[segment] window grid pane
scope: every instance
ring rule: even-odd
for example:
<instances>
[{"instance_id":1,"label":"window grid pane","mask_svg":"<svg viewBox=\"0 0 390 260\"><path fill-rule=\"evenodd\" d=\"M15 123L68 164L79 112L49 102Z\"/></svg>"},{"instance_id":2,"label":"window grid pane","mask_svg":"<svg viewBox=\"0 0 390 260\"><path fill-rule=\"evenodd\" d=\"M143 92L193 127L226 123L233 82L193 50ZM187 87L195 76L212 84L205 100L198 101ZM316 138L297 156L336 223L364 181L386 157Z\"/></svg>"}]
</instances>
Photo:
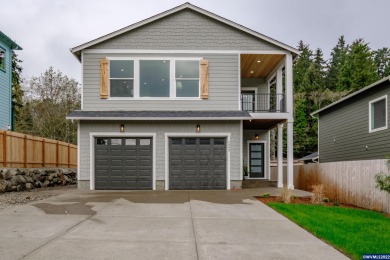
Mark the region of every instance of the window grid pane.
<instances>
[{"instance_id":1,"label":"window grid pane","mask_svg":"<svg viewBox=\"0 0 390 260\"><path fill-rule=\"evenodd\" d=\"M140 83L139 81L140 87L140 97L170 97L170 60L140 60Z\"/></svg>"},{"instance_id":2,"label":"window grid pane","mask_svg":"<svg viewBox=\"0 0 390 260\"><path fill-rule=\"evenodd\" d=\"M199 61L187 61L176 61L175 65L176 65L175 77L176 81L176 97L199 97Z\"/></svg>"},{"instance_id":3,"label":"window grid pane","mask_svg":"<svg viewBox=\"0 0 390 260\"><path fill-rule=\"evenodd\" d=\"M134 60L110 60L110 97L134 97Z\"/></svg>"},{"instance_id":4,"label":"window grid pane","mask_svg":"<svg viewBox=\"0 0 390 260\"><path fill-rule=\"evenodd\" d=\"M380 100L371 104L371 126L372 130L373 130L387 126L386 125L386 101L387 100L384 99Z\"/></svg>"},{"instance_id":5,"label":"window grid pane","mask_svg":"<svg viewBox=\"0 0 390 260\"><path fill-rule=\"evenodd\" d=\"M0 69L4 71L5 71L6 54L6 51L4 49L0 48Z\"/></svg>"}]
</instances>

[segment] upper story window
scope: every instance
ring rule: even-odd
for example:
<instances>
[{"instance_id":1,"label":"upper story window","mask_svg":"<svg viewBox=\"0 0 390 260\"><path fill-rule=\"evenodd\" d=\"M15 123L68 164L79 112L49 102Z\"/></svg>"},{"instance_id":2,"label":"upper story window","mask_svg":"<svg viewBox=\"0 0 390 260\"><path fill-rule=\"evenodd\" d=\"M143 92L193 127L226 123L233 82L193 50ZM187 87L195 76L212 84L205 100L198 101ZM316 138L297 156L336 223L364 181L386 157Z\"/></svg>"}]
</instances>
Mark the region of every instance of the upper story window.
<instances>
[{"instance_id":1,"label":"upper story window","mask_svg":"<svg viewBox=\"0 0 390 260\"><path fill-rule=\"evenodd\" d=\"M5 70L6 66L5 67L6 55L6 51L4 49L0 48L0 70L6 71Z\"/></svg>"},{"instance_id":2,"label":"upper story window","mask_svg":"<svg viewBox=\"0 0 390 260\"><path fill-rule=\"evenodd\" d=\"M200 98L200 58L184 59L176 59L172 58L164 59L158 59L138 58L123 60L112 58L109 62L109 86L109 94L110 98L165 98L169 99L176 98Z\"/></svg>"},{"instance_id":3,"label":"upper story window","mask_svg":"<svg viewBox=\"0 0 390 260\"><path fill-rule=\"evenodd\" d=\"M176 61L175 71L176 89L176 97L199 97L199 61Z\"/></svg>"},{"instance_id":4,"label":"upper story window","mask_svg":"<svg viewBox=\"0 0 390 260\"><path fill-rule=\"evenodd\" d=\"M110 63L110 97L134 97L134 61L130 60L112 60Z\"/></svg>"},{"instance_id":5,"label":"upper story window","mask_svg":"<svg viewBox=\"0 0 390 260\"><path fill-rule=\"evenodd\" d=\"M140 60L140 97L170 97L170 60Z\"/></svg>"},{"instance_id":6,"label":"upper story window","mask_svg":"<svg viewBox=\"0 0 390 260\"><path fill-rule=\"evenodd\" d=\"M373 132L382 130L387 129L387 95L386 95L369 102L369 132Z\"/></svg>"}]
</instances>

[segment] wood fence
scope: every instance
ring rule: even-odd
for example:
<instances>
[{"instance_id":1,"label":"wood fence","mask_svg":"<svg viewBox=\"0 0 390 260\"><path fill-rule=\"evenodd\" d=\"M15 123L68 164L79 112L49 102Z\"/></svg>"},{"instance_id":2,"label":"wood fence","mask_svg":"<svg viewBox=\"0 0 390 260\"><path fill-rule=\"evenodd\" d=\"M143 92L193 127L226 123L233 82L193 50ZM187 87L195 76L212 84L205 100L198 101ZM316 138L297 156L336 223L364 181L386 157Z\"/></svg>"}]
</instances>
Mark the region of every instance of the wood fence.
<instances>
[{"instance_id":1,"label":"wood fence","mask_svg":"<svg viewBox=\"0 0 390 260\"><path fill-rule=\"evenodd\" d=\"M0 167L15 168L54 168L56 167L77 168L77 146L63 142L19 133L8 131L4 131L0 130Z\"/></svg>"},{"instance_id":2,"label":"wood fence","mask_svg":"<svg viewBox=\"0 0 390 260\"><path fill-rule=\"evenodd\" d=\"M296 181L295 188L304 190L311 191L311 186L315 184L323 184L326 196L332 199L336 198L342 203L352 204L364 208L390 213L390 195L387 193L376 188L375 175L380 172L389 173L385 164L385 160L365 160L363 161L356 161L324 163L317 163L302 165L294 168L294 175L298 175Z\"/></svg>"}]
</instances>

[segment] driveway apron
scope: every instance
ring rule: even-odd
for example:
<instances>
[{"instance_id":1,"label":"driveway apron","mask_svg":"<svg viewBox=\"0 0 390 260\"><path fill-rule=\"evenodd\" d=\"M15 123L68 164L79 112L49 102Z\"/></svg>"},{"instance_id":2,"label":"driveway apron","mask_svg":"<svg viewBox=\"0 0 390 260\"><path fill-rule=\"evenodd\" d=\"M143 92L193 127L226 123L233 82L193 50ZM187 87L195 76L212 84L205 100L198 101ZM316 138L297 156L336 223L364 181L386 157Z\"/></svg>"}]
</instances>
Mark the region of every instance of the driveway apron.
<instances>
[{"instance_id":1,"label":"driveway apron","mask_svg":"<svg viewBox=\"0 0 390 260\"><path fill-rule=\"evenodd\" d=\"M255 190L243 191L131 191L127 192L99 191L71 191L39 202L0 211L0 245L1 259L348 259L344 255L252 197L260 192Z\"/></svg>"}]
</instances>

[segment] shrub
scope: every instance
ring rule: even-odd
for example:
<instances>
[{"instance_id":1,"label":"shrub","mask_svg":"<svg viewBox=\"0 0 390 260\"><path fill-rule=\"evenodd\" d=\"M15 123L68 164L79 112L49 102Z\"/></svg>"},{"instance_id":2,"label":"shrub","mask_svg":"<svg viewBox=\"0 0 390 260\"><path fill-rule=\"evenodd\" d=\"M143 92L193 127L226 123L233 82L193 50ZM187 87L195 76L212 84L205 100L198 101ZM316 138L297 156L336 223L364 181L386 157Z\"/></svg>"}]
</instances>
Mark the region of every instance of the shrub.
<instances>
[{"instance_id":1,"label":"shrub","mask_svg":"<svg viewBox=\"0 0 390 260\"><path fill-rule=\"evenodd\" d=\"M282 192L281 193L277 198L277 200L282 202L286 204L289 204L291 201L291 192L286 185L283 188Z\"/></svg>"},{"instance_id":2,"label":"shrub","mask_svg":"<svg viewBox=\"0 0 390 260\"><path fill-rule=\"evenodd\" d=\"M314 185L310 188L312 188L313 197L312 195L311 202L314 204L321 204L323 201L325 197L324 194L324 188L322 184L317 184L319 185Z\"/></svg>"},{"instance_id":3,"label":"shrub","mask_svg":"<svg viewBox=\"0 0 390 260\"><path fill-rule=\"evenodd\" d=\"M376 187L382 191L385 191L390 194L390 175L386 175L385 173L381 172L375 175L376 184ZM386 160L386 165L389 171L390 171L390 155L386 155L387 161Z\"/></svg>"},{"instance_id":4,"label":"shrub","mask_svg":"<svg viewBox=\"0 0 390 260\"><path fill-rule=\"evenodd\" d=\"M323 198L323 202L328 203L330 201L329 198L325 197Z\"/></svg>"},{"instance_id":5,"label":"shrub","mask_svg":"<svg viewBox=\"0 0 390 260\"><path fill-rule=\"evenodd\" d=\"M270 197L270 193L265 193L260 196L262 198L269 198Z\"/></svg>"},{"instance_id":6,"label":"shrub","mask_svg":"<svg viewBox=\"0 0 390 260\"><path fill-rule=\"evenodd\" d=\"M387 175L383 173L379 173L375 175L375 179L377 184L376 183L376 187L380 189L382 191L387 191L385 192L390 193L390 175Z\"/></svg>"}]
</instances>

